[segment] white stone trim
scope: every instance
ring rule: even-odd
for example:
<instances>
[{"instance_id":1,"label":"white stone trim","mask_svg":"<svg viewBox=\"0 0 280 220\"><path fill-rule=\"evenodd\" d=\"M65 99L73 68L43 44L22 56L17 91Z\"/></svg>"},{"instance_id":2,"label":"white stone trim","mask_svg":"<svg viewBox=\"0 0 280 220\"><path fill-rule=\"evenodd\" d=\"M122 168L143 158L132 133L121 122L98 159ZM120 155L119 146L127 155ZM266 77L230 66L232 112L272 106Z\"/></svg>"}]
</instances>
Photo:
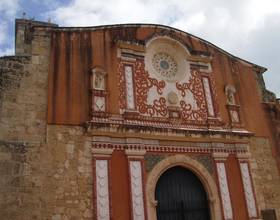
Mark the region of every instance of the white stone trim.
<instances>
[{"instance_id":1,"label":"white stone trim","mask_svg":"<svg viewBox=\"0 0 280 220\"><path fill-rule=\"evenodd\" d=\"M214 108L213 103L211 91L210 86L209 78L207 77L202 77L203 84L205 95L207 107L209 116L215 116Z\"/></svg>"},{"instance_id":2,"label":"white stone trim","mask_svg":"<svg viewBox=\"0 0 280 220\"><path fill-rule=\"evenodd\" d=\"M240 163L240 167L241 171L242 179L244 190L246 201L249 217L252 218L257 217L257 213L255 200L253 192L252 184L251 179L249 172L249 170L248 163Z\"/></svg>"},{"instance_id":3,"label":"white stone trim","mask_svg":"<svg viewBox=\"0 0 280 220\"><path fill-rule=\"evenodd\" d=\"M133 67L129 65L124 65L125 85L126 83L126 97L127 109L131 110L135 110L134 90L133 77Z\"/></svg>"},{"instance_id":4,"label":"white stone trim","mask_svg":"<svg viewBox=\"0 0 280 220\"><path fill-rule=\"evenodd\" d=\"M217 160L221 161L222 160L226 160L229 155L229 153L221 152L213 152L212 155L214 159L215 160Z\"/></svg>"},{"instance_id":5,"label":"white stone trim","mask_svg":"<svg viewBox=\"0 0 280 220\"><path fill-rule=\"evenodd\" d=\"M217 164L216 162L218 177L219 183L221 195L224 215L225 220L229 220L233 219L232 205L231 204L230 196L229 192L227 179L225 165L223 162L218 162Z\"/></svg>"},{"instance_id":6,"label":"white stone trim","mask_svg":"<svg viewBox=\"0 0 280 220\"><path fill-rule=\"evenodd\" d=\"M110 209L109 194L109 190L108 171L108 160L103 160L100 159L96 160L96 188L97 216L97 220L110 220Z\"/></svg>"},{"instance_id":7,"label":"white stone trim","mask_svg":"<svg viewBox=\"0 0 280 220\"><path fill-rule=\"evenodd\" d=\"M142 170L141 161L129 161L130 175L131 190L132 206L132 210L133 220L145 220L144 201L143 194L142 175Z\"/></svg>"},{"instance_id":8,"label":"white stone trim","mask_svg":"<svg viewBox=\"0 0 280 220\"><path fill-rule=\"evenodd\" d=\"M146 154L146 150L132 150L134 149L131 150L127 149L129 150L125 150L125 153L126 155L131 157L136 156L137 157L142 156L142 157Z\"/></svg>"},{"instance_id":9,"label":"white stone trim","mask_svg":"<svg viewBox=\"0 0 280 220\"><path fill-rule=\"evenodd\" d=\"M114 150L115 149L100 148L94 148L92 149L93 157L110 157L112 154Z\"/></svg>"}]
</instances>

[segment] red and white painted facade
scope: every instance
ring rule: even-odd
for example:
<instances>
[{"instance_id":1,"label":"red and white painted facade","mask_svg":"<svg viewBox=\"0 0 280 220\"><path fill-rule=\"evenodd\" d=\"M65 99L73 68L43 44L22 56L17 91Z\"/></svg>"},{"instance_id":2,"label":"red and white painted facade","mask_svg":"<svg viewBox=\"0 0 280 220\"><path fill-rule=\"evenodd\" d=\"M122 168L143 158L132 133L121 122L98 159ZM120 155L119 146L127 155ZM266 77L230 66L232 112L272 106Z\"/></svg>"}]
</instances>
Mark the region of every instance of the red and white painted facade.
<instances>
[{"instance_id":1,"label":"red and white painted facade","mask_svg":"<svg viewBox=\"0 0 280 220\"><path fill-rule=\"evenodd\" d=\"M95 218L99 220L115 219L154 220L157 202L152 200L158 177L152 173L162 174L167 168L179 165L193 171L203 184L208 196L211 218L228 220L259 219L260 215L250 168L250 138L255 134L246 123L247 109L242 104L245 98L240 95L240 85L236 82L244 67L253 70L257 66L234 57L209 43L186 33L168 27L142 26L123 25L94 30L86 39L90 39L87 45L94 45L92 52L95 56L88 58L89 74L88 92L90 96L82 100L89 100L90 112L80 114L81 118L72 117L73 123L85 123L85 134L91 138L94 166L93 174ZM220 56L224 56L224 63L221 62ZM169 164L161 168L159 164ZM57 117L50 115L51 120ZM91 117L86 121L82 120Z\"/></svg>"}]
</instances>

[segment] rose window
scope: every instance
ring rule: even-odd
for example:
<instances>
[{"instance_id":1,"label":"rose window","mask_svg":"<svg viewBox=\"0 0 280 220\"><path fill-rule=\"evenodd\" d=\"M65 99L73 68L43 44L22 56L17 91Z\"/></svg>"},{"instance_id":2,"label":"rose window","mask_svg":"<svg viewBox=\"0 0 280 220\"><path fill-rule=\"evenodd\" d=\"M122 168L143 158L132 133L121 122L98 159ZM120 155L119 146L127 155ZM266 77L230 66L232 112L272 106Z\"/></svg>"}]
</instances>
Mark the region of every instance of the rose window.
<instances>
[{"instance_id":1,"label":"rose window","mask_svg":"<svg viewBox=\"0 0 280 220\"><path fill-rule=\"evenodd\" d=\"M152 60L153 67L158 74L164 78L168 80L175 80L178 71L178 67L176 61L169 55L165 53L160 52L155 54Z\"/></svg>"}]
</instances>

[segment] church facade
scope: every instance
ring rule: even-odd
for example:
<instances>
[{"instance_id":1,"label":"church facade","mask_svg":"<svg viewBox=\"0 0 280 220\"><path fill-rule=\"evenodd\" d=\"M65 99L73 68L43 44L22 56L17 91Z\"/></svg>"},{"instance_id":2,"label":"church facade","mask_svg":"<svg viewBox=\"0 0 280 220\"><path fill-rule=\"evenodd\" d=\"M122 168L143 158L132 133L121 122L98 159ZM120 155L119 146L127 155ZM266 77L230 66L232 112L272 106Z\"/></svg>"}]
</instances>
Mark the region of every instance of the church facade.
<instances>
[{"instance_id":1,"label":"church facade","mask_svg":"<svg viewBox=\"0 0 280 220\"><path fill-rule=\"evenodd\" d=\"M137 220L194 219L237 220L258 219L269 220L280 219L280 187L279 104L273 95L266 90L262 78L265 68L236 57L208 42L183 31L162 25L135 24L88 27L59 27L54 24L18 19L16 23L16 56L0 58L1 82L0 168L1 182L0 214L4 219L97 220Z\"/></svg>"}]
</instances>

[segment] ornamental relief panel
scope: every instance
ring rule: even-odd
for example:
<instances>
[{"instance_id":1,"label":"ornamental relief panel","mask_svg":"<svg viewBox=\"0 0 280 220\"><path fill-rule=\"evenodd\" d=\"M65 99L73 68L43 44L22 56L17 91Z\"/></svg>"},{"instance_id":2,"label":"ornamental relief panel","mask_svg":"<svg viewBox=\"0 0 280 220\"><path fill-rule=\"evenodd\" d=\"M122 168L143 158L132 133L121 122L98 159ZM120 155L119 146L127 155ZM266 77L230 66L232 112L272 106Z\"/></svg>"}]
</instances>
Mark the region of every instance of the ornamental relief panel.
<instances>
[{"instance_id":1,"label":"ornamental relief panel","mask_svg":"<svg viewBox=\"0 0 280 220\"><path fill-rule=\"evenodd\" d=\"M152 78L148 72L144 68L144 60L138 59L134 64L134 86L136 111L145 116L154 117L168 117L168 108L171 107L176 108L180 110L180 118L185 120L206 121L207 119L207 111L206 100L204 92L201 74L195 70L191 70L189 81L183 80L180 82L171 83L157 78ZM119 66L119 79L120 97L119 102L121 113L128 109L127 106L126 91L127 93L124 74L125 63L120 61Z\"/></svg>"},{"instance_id":2,"label":"ornamental relief panel","mask_svg":"<svg viewBox=\"0 0 280 220\"><path fill-rule=\"evenodd\" d=\"M165 40L154 44L152 43L147 46L147 50L144 57L136 57L130 60L119 58L118 72L119 80L120 97L119 100L120 114L132 110L141 116L150 117L161 120L172 118L182 119L182 123L198 122L200 124L206 123L208 117L217 117L216 110L218 109L215 102L216 98L211 73L201 73L199 69L191 68L191 64L187 61L185 49L180 48L180 45L171 45ZM126 75L125 70L129 66L131 66L133 77L134 95L128 94L128 92L133 90L127 88ZM131 108L131 103L128 102L128 97L133 98L134 109ZM207 88L204 88L206 83L203 82L207 79Z\"/></svg>"}]
</instances>

